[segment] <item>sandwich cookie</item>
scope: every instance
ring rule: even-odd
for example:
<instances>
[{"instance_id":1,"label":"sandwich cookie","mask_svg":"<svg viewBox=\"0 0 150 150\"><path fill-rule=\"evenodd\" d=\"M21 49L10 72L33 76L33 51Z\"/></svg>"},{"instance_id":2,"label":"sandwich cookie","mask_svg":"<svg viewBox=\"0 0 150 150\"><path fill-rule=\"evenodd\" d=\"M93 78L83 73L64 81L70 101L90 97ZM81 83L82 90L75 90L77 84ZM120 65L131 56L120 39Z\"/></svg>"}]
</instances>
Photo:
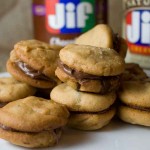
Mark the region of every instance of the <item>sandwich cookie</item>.
<instances>
[{"instance_id":1,"label":"sandwich cookie","mask_svg":"<svg viewBox=\"0 0 150 150\"><path fill-rule=\"evenodd\" d=\"M84 130L94 130L99 129L108 124L115 114L115 108L112 106L115 101L116 97L116 94L114 93L110 93L106 95L102 95L90 93L80 92L75 90L71 87L64 83L62 84L57 86L52 90L50 95L52 100L58 103L65 105L71 113L70 116L69 120L68 125L69 126L73 128Z\"/></svg>"},{"instance_id":2,"label":"sandwich cookie","mask_svg":"<svg viewBox=\"0 0 150 150\"><path fill-rule=\"evenodd\" d=\"M29 40L25 41L21 41L17 43L14 47L14 50L11 52L10 57L10 58L7 63L7 69L17 80L25 82L35 87L40 88L51 88L55 86L56 85L55 76L55 72L54 74L57 65L58 53L57 51L52 49L48 44L35 40Z\"/></svg>"},{"instance_id":3,"label":"sandwich cookie","mask_svg":"<svg viewBox=\"0 0 150 150\"><path fill-rule=\"evenodd\" d=\"M116 94L113 92L106 95L95 94L91 93L81 92L75 90L71 87L64 83L57 86L51 91L50 96L52 100L58 103L65 105L68 109L70 111L90 112L97 112L102 111L109 108L115 102L116 98Z\"/></svg>"},{"instance_id":4,"label":"sandwich cookie","mask_svg":"<svg viewBox=\"0 0 150 150\"><path fill-rule=\"evenodd\" d=\"M69 45L68 45L60 51L59 55L60 57L60 61L56 70L55 73L57 76L61 81L65 82L72 87L77 90L82 91L97 93L104 94L115 90L118 89L120 81L120 75L123 73L124 69L124 63L125 65L123 58L119 56L117 52L112 49L106 48L101 48L90 46L71 44Z\"/></svg>"},{"instance_id":5,"label":"sandwich cookie","mask_svg":"<svg viewBox=\"0 0 150 150\"><path fill-rule=\"evenodd\" d=\"M125 70L122 76L122 81L138 80L142 80L148 78L148 77L141 67L137 64L133 63L127 63L125 66Z\"/></svg>"},{"instance_id":6,"label":"sandwich cookie","mask_svg":"<svg viewBox=\"0 0 150 150\"><path fill-rule=\"evenodd\" d=\"M11 77L2 77L4 78L0 78L0 107L2 107L6 105L7 103L20 99L30 96L34 95L36 91L37 90L33 87L25 83L21 82L18 81Z\"/></svg>"},{"instance_id":7,"label":"sandwich cookie","mask_svg":"<svg viewBox=\"0 0 150 150\"><path fill-rule=\"evenodd\" d=\"M110 26L103 24L98 24L100 25L96 25L95 27L83 34L78 37L75 42L77 44L85 45L89 45L98 47L111 48L117 51L120 55L121 56L124 58L125 58L127 50L127 45L125 40L117 34L114 34L111 28L110 27Z\"/></svg>"},{"instance_id":8,"label":"sandwich cookie","mask_svg":"<svg viewBox=\"0 0 150 150\"><path fill-rule=\"evenodd\" d=\"M143 125L146 126L150 126L150 80L148 79L146 79L142 81L127 81L123 82L123 83L118 94L121 103L118 109L118 115L120 119L126 122L133 124Z\"/></svg>"},{"instance_id":9,"label":"sandwich cookie","mask_svg":"<svg viewBox=\"0 0 150 150\"><path fill-rule=\"evenodd\" d=\"M44 99L32 96L24 99L21 99L14 102L12 102L0 109L0 138L4 139L14 144L25 147L31 148L35 148L52 146L57 143L58 139L59 138L61 133L61 129L67 122L68 121L69 113L65 106L60 105L53 102L52 101L48 101Z\"/></svg>"},{"instance_id":10,"label":"sandwich cookie","mask_svg":"<svg viewBox=\"0 0 150 150\"><path fill-rule=\"evenodd\" d=\"M100 129L108 124L109 124L109 123L114 116L116 111L117 110L113 107L110 107L109 109L96 113L87 113L83 112L85 113L77 112L71 112L70 119L69 117L68 125L69 127L81 130L96 130Z\"/></svg>"}]
</instances>

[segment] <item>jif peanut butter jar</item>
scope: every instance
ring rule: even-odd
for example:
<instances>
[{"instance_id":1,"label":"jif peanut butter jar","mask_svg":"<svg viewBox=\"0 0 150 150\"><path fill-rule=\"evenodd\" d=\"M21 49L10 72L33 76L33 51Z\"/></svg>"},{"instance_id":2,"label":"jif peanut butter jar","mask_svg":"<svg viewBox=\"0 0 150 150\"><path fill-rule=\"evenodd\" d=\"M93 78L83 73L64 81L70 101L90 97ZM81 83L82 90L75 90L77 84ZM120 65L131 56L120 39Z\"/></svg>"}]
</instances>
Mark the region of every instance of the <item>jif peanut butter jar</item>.
<instances>
[{"instance_id":1,"label":"jif peanut butter jar","mask_svg":"<svg viewBox=\"0 0 150 150\"><path fill-rule=\"evenodd\" d=\"M83 33L87 31L99 23L107 23L107 0L33 0L32 5L33 18L34 30L34 38L48 43L51 45L55 45L64 46L70 43L73 43L76 37Z\"/></svg>"}]
</instances>

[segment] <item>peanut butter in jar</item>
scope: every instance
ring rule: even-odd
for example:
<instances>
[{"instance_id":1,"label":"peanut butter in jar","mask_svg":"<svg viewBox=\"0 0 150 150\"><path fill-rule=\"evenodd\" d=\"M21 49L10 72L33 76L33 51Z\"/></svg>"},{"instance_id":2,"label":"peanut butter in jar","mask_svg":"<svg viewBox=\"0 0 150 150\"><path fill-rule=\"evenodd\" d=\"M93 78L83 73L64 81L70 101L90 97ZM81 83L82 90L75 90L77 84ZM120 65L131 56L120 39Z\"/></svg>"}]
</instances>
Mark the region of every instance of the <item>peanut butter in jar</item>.
<instances>
[{"instance_id":1,"label":"peanut butter in jar","mask_svg":"<svg viewBox=\"0 0 150 150\"><path fill-rule=\"evenodd\" d=\"M150 0L123 0L124 4L124 14L123 29L124 37L126 38L128 46L128 50L126 60L128 62L132 62L137 63L142 67L146 69L150 69Z\"/></svg>"},{"instance_id":2,"label":"peanut butter in jar","mask_svg":"<svg viewBox=\"0 0 150 150\"><path fill-rule=\"evenodd\" d=\"M101 23L107 23L107 0L33 0L32 11L33 9L34 35L35 39L43 41L48 43L51 45L55 45L64 46L70 43L73 43L76 37L94 27L96 24Z\"/></svg>"}]
</instances>

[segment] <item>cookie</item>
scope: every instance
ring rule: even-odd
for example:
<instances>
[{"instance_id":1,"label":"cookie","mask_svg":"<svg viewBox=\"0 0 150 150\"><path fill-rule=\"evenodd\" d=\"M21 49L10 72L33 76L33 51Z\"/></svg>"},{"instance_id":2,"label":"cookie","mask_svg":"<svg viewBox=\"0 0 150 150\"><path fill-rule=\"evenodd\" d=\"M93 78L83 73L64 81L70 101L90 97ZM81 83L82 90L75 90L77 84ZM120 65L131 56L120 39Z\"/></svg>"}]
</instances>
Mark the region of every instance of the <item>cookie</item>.
<instances>
[{"instance_id":1,"label":"cookie","mask_svg":"<svg viewBox=\"0 0 150 150\"><path fill-rule=\"evenodd\" d=\"M142 107L148 107L149 109L150 105L150 94L149 96L150 90L150 82L146 81L148 80L144 80L142 81L127 81L122 84L118 94L120 100L124 103L130 105Z\"/></svg>"},{"instance_id":2,"label":"cookie","mask_svg":"<svg viewBox=\"0 0 150 150\"><path fill-rule=\"evenodd\" d=\"M60 60L58 64L58 66L55 72L55 73L60 80L67 83L67 84L80 91L92 92L97 93L104 94L115 90L119 88L118 87L120 82L120 74L122 74L124 70L124 62L123 58L120 57L117 52L116 53L113 49L105 48L101 48L90 46L80 45L74 44L70 44L61 50L59 54L60 56Z\"/></svg>"},{"instance_id":3,"label":"cookie","mask_svg":"<svg viewBox=\"0 0 150 150\"><path fill-rule=\"evenodd\" d=\"M35 87L40 88L51 88L55 86L56 85L55 76L55 72L54 74L57 65L58 53L57 51L52 49L48 44L35 40L29 40L25 41L21 41L17 43L14 47L14 49L12 52L11 51L10 58L7 63L7 69L16 79L27 83Z\"/></svg>"},{"instance_id":4,"label":"cookie","mask_svg":"<svg viewBox=\"0 0 150 150\"><path fill-rule=\"evenodd\" d=\"M75 69L79 71L83 71L85 73L93 75L102 76L114 76L120 74L124 71L124 60L112 49L106 48L102 48L91 46L79 45L75 44L71 44L69 45L68 45L64 48L61 50L59 55L62 62L73 69Z\"/></svg>"},{"instance_id":5,"label":"cookie","mask_svg":"<svg viewBox=\"0 0 150 150\"><path fill-rule=\"evenodd\" d=\"M89 45L99 47L107 48L111 48L117 51L120 55L121 56L124 58L125 58L127 50L127 45L125 40L117 34L114 34L110 26L103 24L98 24L100 25L96 25L95 27L83 34L78 37L75 42L77 44L85 45Z\"/></svg>"},{"instance_id":6,"label":"cookie","mask_svg":"<svg viewBox=\"0 0 150 150\"><path fill-rule=\"evenodd\" d=\"M79 113L71 113L71 115L68 122L68 126L76 129L85 130L97 130L103 127L109 123L115 114L115 108L111 108L107 110L102 112L96 113L83 113L77 112Z\"/></svg>"},{"instance_id":7,"label":"cookie","mask_svg":"<svg viewBox=\"0 0 150 150\"><path fill-rule=\"evenodd\" d=\"M122 76L122 80L124 81L137 80L142 80L148 78L148 77L141 67L137 64L133 63L126 63L125 68L125 70Z\"/></svg>"},{"instance_id":8,"label":"cookie","mask_svg":"<svg viewBox=\"0 0 150 150\"><path fill-rule=\"evenodd\" d=\"M0 110L0 116L2 116L4 117L0 117L0 123L8 127L10 127L18 131L22 131L35 132L39 132L45 130L58 128L65 125L68 119L69 114L67 109L64 107L51 101L50 101L40 98L32 96L26 98L12 102L8 104Z\"/></svg>"},{"instance_id":9,"label":"cookie","mask_svg":"<svg viewBox=\"0 0 150 150\"><path fill-rule=\"evenodd\" d=\"M3 77L1 78L0 79L0 103L1 107L5 105L10 102L20 99L24 98L28 96L31 96L35 94L36 90L35 88L25 83L17 81L17 80L11 77Z\"/></svg>"},{"instance_id":10,"label":"cookie","mask_svg":"<svg viewBox=\"0 0 150 150\"><path fill-rule=\"evenodd\" d=\"M102 111L108 108L114 103L116 98L116 94L114 93L110 93L106 95L102 95L90 93L80 92L75 90L69 86L64 83L57 86L52 90L50 96L51 94L51 99L56 102L65 105L68 109L68 110L72 111L89 112L97 112Z\"/></svg>"},{"instance_id":11,"label":"cookie","mask_svg":"<svg viewBox=\"0 0 150 150\"><path fill-rule=\"evenodd\" d=\"M75 43L78 44L85 45L89 45L98 47L109 48L113 48L113 33L111 28L107 25L103 24L98 24L100 25L96 25L95 27L79 36L76 40Z\"/></svg>"},{"instance_id":12,"label":"cookie","mask_svg":"<svg viewBox=\"0 0 150 150\"><path fill-rule=\"evenodd\" d=\"M52 145L56 143L57 131L57 129L62 128L67 123L69 115L69 113L65 106L40 98L32 96L12 102L0 109L0 129L1 127L0 137L13 143L22 146L35 148L33 147L46 147ZM32 139L33 137L36 139Z\"/></svg>"},{"instance_id":13,"label":"cookie","mask_svg":"<svg viewBox=\"0 0 150 150\"><path fill-rule=\"evenodd\" d=\"M37 133L24 133L16 131L8 131L4 129L0 128L0 138L4 139L12 143L13 144L24 147L31 148L41 148L53 146L57 143L59 139L61 134L61 130L60 128L59 131L60 133L56 132L55 131L55 130L48 131L44 131Z\"/></svg>"},{"instance_id":14,"label":"cookie","mask_svg":"<svg viewBox=\"0 0 150 150\"><path fill-rule=\"evenodd\" d=\"M139 107L135 108L124 105L120 105L118 109L118 115L121 120L128 123L132 124L141 125L145 126L150 127L150 108L146 110L145 109L141 109L141 107L137 108Z\"/></svg>"},{"instance_id":15,"label":"cookie","mask_svg":"<svg viewBox=\"0 0 150 150\"><path fill-rule=\"evenodd\" d=\"M119 117L124 121L133 124L143 125L146 126L150 126L150 94L149 96L150 90L150 81L146 80L138 81L127 81L123 82L119 91L118 96L121 102L118 112Z\"/></svg>"}]
</instances>

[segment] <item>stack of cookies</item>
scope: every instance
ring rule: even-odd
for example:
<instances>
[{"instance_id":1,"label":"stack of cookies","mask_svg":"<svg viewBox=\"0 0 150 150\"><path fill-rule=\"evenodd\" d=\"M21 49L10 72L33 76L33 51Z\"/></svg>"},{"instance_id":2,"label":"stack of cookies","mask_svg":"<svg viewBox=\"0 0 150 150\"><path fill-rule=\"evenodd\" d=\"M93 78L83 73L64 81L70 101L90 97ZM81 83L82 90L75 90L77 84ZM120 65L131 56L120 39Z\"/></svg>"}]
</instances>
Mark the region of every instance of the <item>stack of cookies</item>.
<instances>
[{"instance_id":1,"label":"stack of cookies","mask_svg":"<svg viewBox=\"0 0 150 150\"><path fill-rule=\"evenodd\" d=\"M45 147L52 146L57 143L61 135L62 127L64 127L68 121L69 113L66 107L51 101L50 102L49 95L50 91L53 87L57 85L59 81L55 75L55 70L57 66L57 62L59 50L55 50L51 48L48 44L35 40L28 40L19 42L15 45L13 50L11 51L10 58L7 63L7 71L14 77L4 78L0 78L0 127L0 138L4 139L14 144L25 147L34 148ZM43 96L49 98L47 99L40 98L36 96Z\"/></svg>"},{"instance_id":2,"label":"stack of cookies","mask_svg":"<svg viewBox=\"0 0 150 150\"><path fill-rule=\"evenodd\" d=\"M120 119L128 123L135 124L139 125L150 126L150 80L144 72L142 68L140 68L140 66L136 64L130 63L131 64L126 64L125 71L123 74L123 80L121 84L121 86L119 90L118 95L120 102L120 104L118 108L118 115Z\"/></svg>"},{"instance_id":3,"label":"stack of cookies","mask_svg":"<svg viewBox=\"0 0 150 150\"><path fill-rule=\"evenodd\" d=\"M55 70L57 66L58 55L59 51L58 48L60 47L55 47L56 50L52 49L49 44L40 41L34 40L28 40L24 41L21 41L16 44L10 54L10 57L7 63L7 68L8 72L14 77L0 78L0 107L2 107L10 102L21 99L26 97L35 95L39 97L43 97L49 99L49 94L51 89L55 86L56 86L59 81L57 77L56 79L55 72Z\"/></svg>"},{"instance_id":4,"label":"stack of cookies","mask_svg":"<svg viewBox=\"0 0 150 150\"><path fill-rule=\"evenodd\" d=\"M71 127L82 130L96 130L101 128L109 123L115 114L116 111L115 102L117 96L116 92L119 88L118 96L120 100L120 104L118 108L118 115L120 119L129 123L150 126L150 98L149 94L150 90L150 80L141 68L136 64L125 64L124 59L126 54L127 46L124 39L115 34L109 26L105 25L97 25L97 26L77 38L75 42L77 44L70 44L63 48L59 46L54 46L52 47L48 44L40 41L34 40L21 41L16 44L11 52L10 57L7 63L7 71L14 77L4 78L0 78L0 137L14 144L25 147L34 148L53 146L57 142L61 135L62 128L67 124ZM49 93L52 100L49 99Z\"/></svg>"},{"instance_id":5,"label":"stack of cookies","mask_svg":"<svg viewBox=\"0 0 150 150\"><path fill-rule=\"evenodd\" d=\"M115 50L108 48L100 48L92 46L71 44L61 50L59 54L60 60L57 68L55 73L60 80L64 82L64 83L57 86L51 91L51 99L58 103L65 104L70 111L71 115L68 125L74 128L84 130L94 130L99 129L109 123L112 118L115 114L115 109L113 105L116 99L116 91L119 86L121 74L123 73L124 69L124 61Z\"/></svg>"},{"instance_id":6,"label":"stack of cookies","mask_svg":"<svg viewBox=\"0 0 150 150\"><path fill-rule=\"evenodd\" d=\"M128 81L124 82L121 87L119 93L119 98L121 102L120 106L118 108L118 115L120 119L124 121L132 124L136 124L140 125L149 126L150 128L150 80L144 79L146 80Z\"/></svg>"},{"instance_id":7,"label":"stack of cookies","mask_svg":"<svg viewBox=\"0 0 150 150\"><path fill-rule=\"evenodd\" d=\"M46 43L35 40L29 40L25 41L21 41L16 44L10 55L10 58L7 63L7 68L8 72L12 74L17 80L28 83L28 84L38 88L45 88L45 89L54 87L56 85L55 81L54 74L57 64L56 62L57 60L58 55L56 51L54 50L47 44Z\"/></svg>"},{"instance_id":8,"label":"stack of cookies","mask_svg":"<svg viewBox=\"0 0 150 150\"><path fill-rule=\"evenodd\" d=\"M44 98L49 98L49 94L51 89L55 86L56 86L59 81L58 80L55 76L55 72L57 65L58 55L59 51L57 50L52 49L49 44L40 41L34 40L28 40L24 41L21 41L16 44L10 54L10 57L7 63L7 71L16 79L22 82L24 82L36 88L37 88L37 96L44 96Z\"/></svg>"}]
</instances>

